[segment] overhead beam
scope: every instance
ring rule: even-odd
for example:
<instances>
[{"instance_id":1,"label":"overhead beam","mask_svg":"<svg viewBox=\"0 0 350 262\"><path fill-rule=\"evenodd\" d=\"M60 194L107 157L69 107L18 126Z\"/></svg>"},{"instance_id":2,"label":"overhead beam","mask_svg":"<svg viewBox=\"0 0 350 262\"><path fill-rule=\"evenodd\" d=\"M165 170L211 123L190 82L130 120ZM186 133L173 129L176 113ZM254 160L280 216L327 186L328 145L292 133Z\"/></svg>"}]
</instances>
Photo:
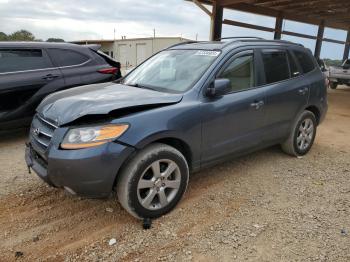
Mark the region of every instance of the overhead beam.
<instances>
[{"instance_id":1,"label":"overhead beam","mask_svg":"<svg viewBox=\"0 0 350 262\"><path fill-rule=\"evenodd\" d=\"M217 0L217 3L221 6L225 7L231 5L239 3L253 3L256 1L254 0Z\"/></svg>"},{"instance_id":2,"label":"overhead beam","mask_svg":"<svg viewBox=\"0 0 350 262\"><path fill-rule=\"evenodd\" d=\"M343 60L344 61L349 58L350 48L350 28L347 33L347 37L345 47L344 49Z\"/></svg>"},{"instance_id":3,"label":"overhead beam","mask_svg":"<svg viewBox=\"0 0 350 262\"><path fill-rule=\"evenodd\" d=\"M212 15L212 13L201 3L197 0L192 0L193 2L194 3L203 11L208 15L211 17Z\"/></svg>"},{"instance_id":4,"label":"overhead beam","mask_svg":"<svg viewBox=\"0 0 350 262\"><path fill-rule=\"evenodd\" d=\"M224 19L223 24L229 25L246 28L263 31L268 32L275 32L275 28L266 27L235 21L227 19ZM281 33L283 35L288 35L303 38L315 40L319 39L317 37L317 36L308 35L306 34L289 31L285 30L282 30ZM320 39L324 42L327 42L339 44L345 44L346 42L338 40L326 38L324 38Z\"/></svg>"},{"instance_id":5,"label":"overhead beam","mask_svg":"<svg viewBox=\"0 0 350 262\"><path fill-rule=\"evenodd\" d=\"M245 23L231 20L227 19L226 18L223 22L223 24L231 25L234 26L247 28L252 29L263 31L270 32L274 32L275 30L276 29L272 28L261 26Z\"/></svg>"},{"instance_id":6,"label":"overhead beam","mask_svg":"<svg viewBox=\"0 0 350 262\"><path fill-rule=\"evenodd\" d=\"M315 48L314 56L317 58L320 58L320 55L322 46L322 42L324 34L325 25L324 20L322 20L318 28L318 32L317 37Z\"/></svg>"}]
</instances>

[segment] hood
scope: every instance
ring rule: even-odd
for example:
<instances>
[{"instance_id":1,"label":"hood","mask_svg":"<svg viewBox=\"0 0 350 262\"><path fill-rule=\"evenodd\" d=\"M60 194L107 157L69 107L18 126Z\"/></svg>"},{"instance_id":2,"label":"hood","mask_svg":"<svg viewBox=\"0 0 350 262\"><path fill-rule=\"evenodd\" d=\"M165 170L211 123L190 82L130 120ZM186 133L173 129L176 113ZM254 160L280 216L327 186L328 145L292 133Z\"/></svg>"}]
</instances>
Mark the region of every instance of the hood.
<instances>
[{"instance_id":1,"label":"hood","mask_svg":"<svg viewBox=\"0 0 350 262\"><path fill-rule=\"evenodd\" d=\"M37 112L45 118L55 122L58 126L66 124L86 115L96 115L107 114L114 110L137 107L144 106L151 106L172 104L181 101L182 97L182 94L172 94L118 84L112 83L102 83L74 88L53 94L44 99L37 109Z\"/></svg>"}]
</instances>

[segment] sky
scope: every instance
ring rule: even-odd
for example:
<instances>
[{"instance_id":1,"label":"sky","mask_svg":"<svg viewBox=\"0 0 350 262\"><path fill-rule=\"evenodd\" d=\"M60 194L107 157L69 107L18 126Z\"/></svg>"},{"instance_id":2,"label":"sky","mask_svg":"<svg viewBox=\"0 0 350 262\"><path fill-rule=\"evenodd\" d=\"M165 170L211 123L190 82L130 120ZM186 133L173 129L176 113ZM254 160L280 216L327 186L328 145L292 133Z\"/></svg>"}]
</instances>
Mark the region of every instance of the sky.
<instances>
[{"instance_id":1,"label":"sky","mask_svg":"<svg viewBox=\"0 0 350 262\"><path fill-rule=\"evenodd\" d=\"M209 36L210 18L192 2L181 0L39 0L0 0L0 32L10 33L21 29L30 30L37 38L45 40L50 37L61 38L67 41L79 40L108 39L119 38L124 35L128 38L141 37L152 37L154 28L157 36L180 36L191 39L208 40ZM229 10L224 10L224 18L270 27L274 27L275 22L274 18ZM223 37L234 36L255 36L273 39L273 33L223 25ZM283 26L284 30L316 35L318 27L285 20ZM324 43L321 53L322 58L342 59L343 54L343 45ZM325 37L344 41L347 35L345 31L326 28ZM315 41L283 35L282 39L300 43L314 51Z\"/></svg>"}]
</instances>

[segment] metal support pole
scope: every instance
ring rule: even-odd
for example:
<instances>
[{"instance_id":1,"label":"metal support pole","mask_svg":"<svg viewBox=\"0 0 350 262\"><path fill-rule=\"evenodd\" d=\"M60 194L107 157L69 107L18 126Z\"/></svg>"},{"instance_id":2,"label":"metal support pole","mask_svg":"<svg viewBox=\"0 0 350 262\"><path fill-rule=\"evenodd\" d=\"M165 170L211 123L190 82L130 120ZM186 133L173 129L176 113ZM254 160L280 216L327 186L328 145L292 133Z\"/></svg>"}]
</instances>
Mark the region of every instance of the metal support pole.
<instances>
[{"instance_id":1,"label":"metal support pole","mask_svg":"<svg viewBox=\"0 0 350 262\"><path fill-rule=\"evenodd\" d=\"M350 30L349 28L347 35L347 37L345 46L344 50L343 61L344 61L349 58L350 48Z\"/></svg>"},{"instance_id":2,"label":"metal support pole","mask_svg":"<svg viewBox=\"0 0 350 262\"><path fill-rule=\"evenodd\" d=\"M282 30L283 22L283 18L282 16L278 16L276 19L275 27L274 38L276 40L280 40L281 38Z\"/></svg>"},{"instance_id":3,"label":"metal support pole","mask_svg":"<svg viewBox=\"0 0 350 262\"><path fill-rule=\"evenodd\" d=\"M323 40L324 32L325 25L324 20L322 20L318 28L318 32L317 37L315 49L314 56L319 59L320 57L320 56L322 45Z\"/></svg>"},{"instance_id":4,"label":"metal support pole","mask_svg":"<svg viewBox=\"0 0 350 262\"><path fill-rule=\"evenodd\" d=\"M211 24L210 39L213 41L217 40L221 38L222 29L223 13L223 7L218 4L216 0L214 3L213 1L213 6L211 20Z\"/></svg>"}]
</instances>

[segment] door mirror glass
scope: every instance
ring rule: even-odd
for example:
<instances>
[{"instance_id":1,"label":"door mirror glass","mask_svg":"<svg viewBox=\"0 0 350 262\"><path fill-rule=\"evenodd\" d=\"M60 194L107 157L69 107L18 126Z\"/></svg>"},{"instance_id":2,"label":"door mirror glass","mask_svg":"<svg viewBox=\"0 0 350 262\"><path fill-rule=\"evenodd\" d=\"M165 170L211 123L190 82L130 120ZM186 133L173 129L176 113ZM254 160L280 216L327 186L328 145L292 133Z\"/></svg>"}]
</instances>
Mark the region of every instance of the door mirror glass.
<instances>
[{"instance_id":1,"label":"door mirror glass","mask_svg":"<svg viewBox=\"0 0 350 262\"><path fill-rule=\"evenodd\" d=\"M215 79L214 83L211 86L207 91L207 95L211 97L220 96L224 95L230 92L231 90L231 81L228 79L220 78L222 79Z\"/></svg>"}]
</instances>

